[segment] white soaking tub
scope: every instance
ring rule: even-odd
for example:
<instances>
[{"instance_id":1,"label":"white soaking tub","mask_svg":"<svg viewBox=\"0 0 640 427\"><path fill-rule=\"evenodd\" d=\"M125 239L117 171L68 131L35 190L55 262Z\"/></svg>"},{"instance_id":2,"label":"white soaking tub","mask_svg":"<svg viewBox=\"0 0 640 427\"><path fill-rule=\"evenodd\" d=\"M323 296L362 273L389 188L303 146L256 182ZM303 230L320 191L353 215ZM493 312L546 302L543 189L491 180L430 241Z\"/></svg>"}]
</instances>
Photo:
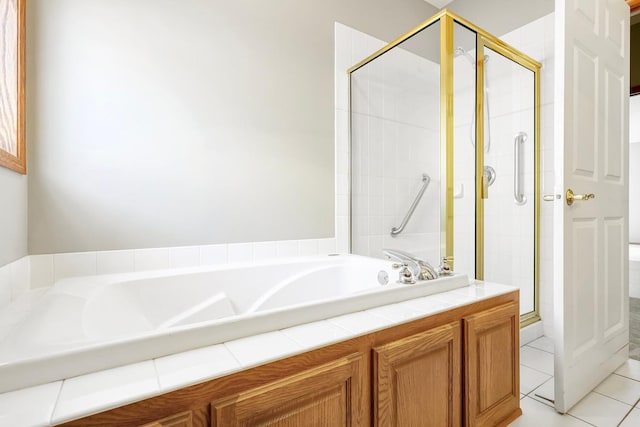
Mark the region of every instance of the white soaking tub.
<instances>
[{"instance_id":1,"label":"white soaking tub","mask_svg":"<svg viewBox=\"0 0 640 427\"><path fill-rule=\"evenodd\" d=\"M22 314L20 319L0 337L0 392L71 377L90 372L162 356L383 305L468 286L467 276L459 275L408 285L395 284L398 273L390 268L392 262L353 255L341 255L292 259L259 264L157 271L152 272L82 277L61 280L43 294L38 301ZM379 285L378 273L383 270L388 274L390 284Z\"/></svg>"}]
</instances>

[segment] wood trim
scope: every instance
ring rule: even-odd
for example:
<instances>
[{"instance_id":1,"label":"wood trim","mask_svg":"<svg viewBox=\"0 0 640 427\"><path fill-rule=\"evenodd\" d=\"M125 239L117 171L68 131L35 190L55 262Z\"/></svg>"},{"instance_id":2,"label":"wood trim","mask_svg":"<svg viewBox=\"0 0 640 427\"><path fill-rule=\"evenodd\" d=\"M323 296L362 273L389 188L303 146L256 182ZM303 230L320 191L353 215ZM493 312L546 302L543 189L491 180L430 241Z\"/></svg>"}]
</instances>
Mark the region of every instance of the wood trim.
<instances>
[{"instance_id":1,"label":"wood trim","mask_svg":"<svg viewBox=\"0 0 640 427\"><path fill-rule=\"evenodd\" d=\"M630 12L633 13L637 12L635 11L640 11L640 0L626 0L626 1L630 8Z\"/></svg>"},{"instance_id":2,"label":"wood trim","mask_svg":"<svg viewBox=\"0 0 640 427\"><path fill-rule=\"evenodd\" d=\"M208 409L211 402L277 381L281 379L358 352L365 354L363 372L371 372L371 349L442 325L456 321L482 311L511 302L518 304L519 298L518 291L509 293L433 315L332 345L222 377L206 382L181 389L63 424L64 426L107 427L111 426L116 427L139 426L186 411ZM371 381L365 381L363 392L364 396L371 396Z\"/></svg>"},{"instance_id":3,"label":"wood trim","mask_svg":"<svg viewBox=\"0 0 640 427\"><path fill-rule=\"evenodd\" d=\"M18 39L17 54L18 55L17 62L17 104L17 157L3 150L0 150L0 166L2 166L22 174L26 174L26 151L25 104L26 88L25 84L26 78L25 56L26 36L26 0L17 0Z\"/></svg>"}]
</instances>

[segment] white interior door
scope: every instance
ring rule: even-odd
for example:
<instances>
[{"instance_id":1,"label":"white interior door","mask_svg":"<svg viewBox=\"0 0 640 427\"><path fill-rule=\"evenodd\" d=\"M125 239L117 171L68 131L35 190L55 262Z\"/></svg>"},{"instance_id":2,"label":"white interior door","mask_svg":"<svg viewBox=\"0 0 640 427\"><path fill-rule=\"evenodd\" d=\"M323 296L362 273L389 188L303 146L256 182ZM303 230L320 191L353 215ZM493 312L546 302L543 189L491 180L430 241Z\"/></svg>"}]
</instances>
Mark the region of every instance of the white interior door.
<instances>
[{"instance_id":1,"label":"white interior door","mask_svg":"<svg viewBox=\"0 0 640 427\"><path fill-rule=\"evenodd\" d=\"M628 137L629 49L629 9L624 0L556 0L556 96L555 139L556 193L563 197L555 201L554 274L554 327L556 347L555 364L555 406L560 413L567 411L628 358ZM568 188L579 194L593 193L596 198L586 201L577 201L571 206L567 205L565 195Z\"/></svg>"}]
</instances>

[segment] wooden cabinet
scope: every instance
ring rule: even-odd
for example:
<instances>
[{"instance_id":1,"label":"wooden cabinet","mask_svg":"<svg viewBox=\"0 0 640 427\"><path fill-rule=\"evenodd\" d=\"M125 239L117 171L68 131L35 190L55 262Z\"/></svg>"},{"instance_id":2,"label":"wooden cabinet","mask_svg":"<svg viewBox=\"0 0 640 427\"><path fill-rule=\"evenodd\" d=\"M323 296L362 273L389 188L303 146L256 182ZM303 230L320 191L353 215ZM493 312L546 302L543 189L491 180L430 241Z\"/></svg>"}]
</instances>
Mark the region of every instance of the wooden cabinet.
<instances>
[{"instance_id":1,"label":"wooden cabinet","mask_svg":"<svg viewBox=\"0 0 640 427\"><path fill-rule=\"evenodd\" d=\"M465 401L466 425L470 427L495 426L520 415L519 401L519 327L518 304L512 302L464 318L465 342Z\"/></svg>"},{"instance_id":2,"label":"wooden cabinet","mask_svg":"<svg viewBox=\"0 0 640 427\"><path fill-rule=\"evenodd\" d=\"M519 335L518 292L511 292L337 343L188 387L68 423L69 426L165 427L294 426L377 426L392 427L431 426L468 427L505 426L521 414L519 407Z\"/></svg>"},{"instance_id":3,"label":"wooden cabinet","mask_svg":"<svg viewBox=\"0 0 640 427\"><path fill-rule=\"evenodd\" d=\"M146 424L142 427L194 427L194 419L192 411L187 411L182 413L167 417L157 421L150 423Z\"/></svg>"},{"instance_id":4,"label":"wooden cabinet","mask_svg":"<svg viewBox=\"0 0 640 427\"><path fill-rule=\"evenodd\" d=\"M354 354L352 355L270 384L216 401L211 404L212 426L216 427L247 426L271 426L290 427L307 425L320 426L363 426L369 422L363 411L368 410L369 396L365 394L364 354Z\"/></svg>"},{"instance_id":5,"label":"wooden cabinet","mask_svg":"<svg viewBox=\"0 0 640 427\"><path fill-rule=\"evenodd\" d=\"M461 331L460 322L455 322L374 348L373 354L374 388L374 426L417 426L461 426Z\"/></svg>"}]
</instances>

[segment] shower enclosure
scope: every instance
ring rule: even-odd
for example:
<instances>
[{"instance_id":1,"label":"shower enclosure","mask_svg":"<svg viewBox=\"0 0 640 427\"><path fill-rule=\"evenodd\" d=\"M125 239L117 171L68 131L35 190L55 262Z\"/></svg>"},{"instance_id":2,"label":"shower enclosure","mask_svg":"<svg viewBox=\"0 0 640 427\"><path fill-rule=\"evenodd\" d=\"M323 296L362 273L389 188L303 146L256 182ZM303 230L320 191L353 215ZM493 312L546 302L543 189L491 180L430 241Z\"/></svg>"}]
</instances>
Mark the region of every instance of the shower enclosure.
<instances>
[{"instance_id":1,"label":"shower enclosure","mask_svg":"<svg viewBox=\"0 0 640 427\"><path fill-rule=\"evenodd\" d=\"M351 253L382 257L382 248L394 248L411 252L433 264L440 264L445 257L455 271L483 280L515 285L521 288L521 325L538 320L539 206L539 63L455 14L444 10L419 26L350 68Z\"/></svg>"}]
</instances>

